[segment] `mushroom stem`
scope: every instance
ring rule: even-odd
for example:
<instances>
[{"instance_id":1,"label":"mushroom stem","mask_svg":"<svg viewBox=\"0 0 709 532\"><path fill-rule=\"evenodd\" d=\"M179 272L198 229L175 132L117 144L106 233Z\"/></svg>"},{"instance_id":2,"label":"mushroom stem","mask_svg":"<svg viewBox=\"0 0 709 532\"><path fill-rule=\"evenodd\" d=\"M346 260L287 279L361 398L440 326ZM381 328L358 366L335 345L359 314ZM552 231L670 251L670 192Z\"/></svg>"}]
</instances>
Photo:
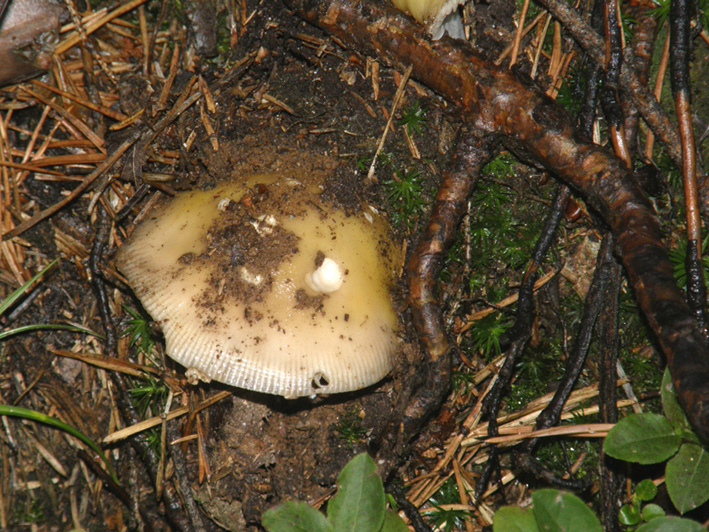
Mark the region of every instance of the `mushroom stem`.
<instances>
[{"instance_id":1,"label":"mushroom stem","mask_svg":"<svg viewBox=\"0 0 709 532\"><path fill-rule=\"evenodd\" d=\"M333 260L329 258L325 258L317 269L313 273L308 273L305 280L308 287L317 292L328 294L337 291L342 286L343 280L343 274L339 265Z\"/></svg>"}]
</instances>

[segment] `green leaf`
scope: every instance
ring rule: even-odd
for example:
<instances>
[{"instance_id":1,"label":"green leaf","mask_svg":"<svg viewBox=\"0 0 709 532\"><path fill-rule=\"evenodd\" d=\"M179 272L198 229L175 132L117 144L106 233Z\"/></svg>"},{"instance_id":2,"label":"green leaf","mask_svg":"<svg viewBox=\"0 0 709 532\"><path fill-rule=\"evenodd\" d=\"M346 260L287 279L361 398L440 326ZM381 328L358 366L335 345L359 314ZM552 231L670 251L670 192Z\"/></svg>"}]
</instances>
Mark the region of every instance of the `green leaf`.
<instances>
[{"instance_id":1,"label":"green leaf","mask_svg":"<svg viewBox=\"0 0 709 532\"><path fill-rule=\"evenodd\" d=\"M687 419L682 409L677 400L674 390L670 373L668 368L666 368L662 378L661 389L661 397L664 413L671 426L679 431L689 426Z\"/></svg>"},{"instance_id":2,"label":"green leaf","mask_svg":"<svg viewBox=\"0 0 709 532\"><path fill-rule=\"evenodd\" d=\"M508 506L503 506L495 513L493 523L493 532L539 532L533 512L529 509L523 509L518 507Z\"/></svg>"},{"instance_id":3,"label":"green leaf","mask_svg":"<svg viewBox=\"0 0 709 532\"><path fill-rule=\"evenodd\" d=\"M556 532L602 532L602 528L598 519L581 499L569 493L551 489L544 489L532 492L533 508L534 514L541 531Z\"/></svg>"},{"instance_id":4,"label":"green leaf","mask_svg":"<svg viewBox=\"0 0 709 532\"><path fill-rule=\"evenodd\" d=\"M637 506L629 504L621 506L618 516L619 522L623 525L627 526L631 526L635 525L639 523L641 518L640 512Z\"/></svg>"},{"instance_id":5,"label":"green leaf","mask_svg":"<svg viewBox=\"0 0 709 532\"><path fill-rule=\"evenodd\" d=\"M676 453L681 442L680 436L675 433L672 427L664 416L657 414L631 414L617 423L609 432L604 442L603 447L604 452L610 456L625 461L643 464L650 464L662 462L666 460Z\"/></svg>"},{"instance_id":6,"label":"green leaf","mask_svg":"<svg viewBox=\"0 0 709 532\"><path fill-rule=\"evenodd\" d=\"M268 532L334 532L333 528L323 514L311 506L303 502L289 501L267 511L262 515L262 524Z\"/></svg>"},{"instance_id":7,"label":"green leaf","mask_svg":"<svg viewBox=\"0 0 709 532\"><path fill-rule=\"evenodd\" d=\"M665 512L663 508L656 504L649 504L644 506L641 513L643 520L648 522L654 519L665 516Z\"/></svg>"},{"instance_id":8,"label":"green leaf","mask_svg":"<svg viewBox=\"0 0 709 532\"><path fill-rule=\"evenodd\" d=\"M372 458L364 452L352 459L343 469L338 478L338 492L331 500L328 505L328 519L332 526L337 532L372 532L380 529L384 520L385 496L382 482L376 471L376 466Z\"/></svg>"},{"instance_id":9,"label":"green leaf","mask_svg":"<svg viewBox=\"0 0 709 532\"><path fill-rule=\"evenodd\" d=\"M697 522L682 518L672 517L659 517L639 527L635 532L706 532L703 526Z\"/></svg>"},{"instance_id":10,"label":"green leaf","mask_svg":"<svg viewBox=\"0 0 709 532\"><path fill-rule=\"evenodd\" d=\"M701 505L709 499L709 455L703 447L690 443L684 443L679 451L667 464L665 473L668 493L674 505L681 515Z\"/></svg>"},{"instance_id":11,"label":"green leaf","mask_svg":"<svg viewBox=\"0 0 709 532\"><path fill-rule=\"evenodd\" d=\"M399 517L399 515L390 509L385 510L384 522L379 532L409 532L408 528L404 521Z\"/></svg>"},{"instance_id":12,"label":"green leaf","mask_svg":"<svg viewBox=\"0 0 709 532\"><path fill-rule=\"evenodd\" d=\"M645 479L638 483L635 489L635 494L641 502L645 502L650 501L656 497L657 493L657 488L653 481L649 479Z\"/></svg>"}]
</instances>

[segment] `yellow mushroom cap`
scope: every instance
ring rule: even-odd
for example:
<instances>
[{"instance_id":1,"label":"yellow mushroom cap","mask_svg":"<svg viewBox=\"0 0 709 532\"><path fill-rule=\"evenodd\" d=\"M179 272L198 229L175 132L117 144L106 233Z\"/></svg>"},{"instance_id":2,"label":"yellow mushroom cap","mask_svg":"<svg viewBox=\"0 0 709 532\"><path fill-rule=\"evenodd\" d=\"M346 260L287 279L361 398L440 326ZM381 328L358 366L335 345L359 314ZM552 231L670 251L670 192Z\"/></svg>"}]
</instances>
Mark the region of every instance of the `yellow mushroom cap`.
<instances>
[{"instance_id":1,"label":"yellow mushroom cap","mask_svg":"<svg viewBox=\"0 0 709 532\"><path fill-rule=\"evenodd\" d=\"M317 190L292 179L270 175L255 175L239 183L225 183L212 190L181 193L141 224L118 252L117 263L144 306L163 330L168 355L197 375L242 388L291 398L322 393L339 393L363 388L382 379L392 368L396 344L397 319L390 298L390 288L400 258L389 240L388 226L370 206L351 217L320 200Z\"/></svg>"},{"instance_id":2,"label":"yellow mushroom cap","mask_svg":"<svg viewBox=\"0 0 709 532\"><path fill-rule=\"evenodd\" d=\"M459 6L465 4L466 0L392 0L393 4L399 9L413 16L417 21L425 26L434 39L438 39L443 35L445 19L456 12Z\"/></svg>"}]
</instances>

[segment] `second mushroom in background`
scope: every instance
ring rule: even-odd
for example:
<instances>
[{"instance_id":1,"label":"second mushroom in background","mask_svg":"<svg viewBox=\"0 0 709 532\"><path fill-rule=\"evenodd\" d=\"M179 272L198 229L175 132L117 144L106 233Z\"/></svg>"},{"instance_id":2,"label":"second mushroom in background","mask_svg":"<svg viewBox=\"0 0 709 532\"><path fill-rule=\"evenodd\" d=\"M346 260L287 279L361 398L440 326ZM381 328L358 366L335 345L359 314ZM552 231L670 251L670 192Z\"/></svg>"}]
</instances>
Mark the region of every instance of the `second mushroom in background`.
<instances>
[{"instance_id":1,"label":"second mushroom in background","mask_svg":"<svg viewBox=\"0 0 709 532\"><path fill-rule=\"evenodd\" d=\"M399 9L409 14L413 17L420 23L424 25L434 40L439 40L446 32L451 37L455 39L465 39L465 31L463 21L459 11L459 7L465 4L467 0L392 0L392 3Z\"/></svg>"}]
</instances>

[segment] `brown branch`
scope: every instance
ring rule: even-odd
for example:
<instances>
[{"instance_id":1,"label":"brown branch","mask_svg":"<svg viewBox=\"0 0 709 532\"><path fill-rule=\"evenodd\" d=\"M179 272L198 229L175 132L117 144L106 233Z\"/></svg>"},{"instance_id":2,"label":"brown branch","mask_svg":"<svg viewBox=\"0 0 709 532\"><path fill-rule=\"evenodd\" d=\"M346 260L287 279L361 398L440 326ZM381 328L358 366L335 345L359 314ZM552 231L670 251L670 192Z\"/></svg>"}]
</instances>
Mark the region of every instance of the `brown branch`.
<instances>
[{"instance_id":1,"label":"brown branch","mask_svg":"<svg viewBox=\"0 0 709 532\"><path fill-rule=\"evenodd\" d=\"M601 94L601 101L609 128L609 136L616 154L625 164L627 169L632 169L632 156L627 143L623 120L623 115L618 96L618 83L622 61L622 54L621 50L622 44L618 16L618 5L616 0L605 0L603 4L603 13L606 50L606 56L605 67L606 73Z\"/></svg>"},{"instance_id":2,"label":"brown branch","mask_svg":"<svg viewBox=\"0 0 709 532\"><path fill-rule=\"evenodd\" d=\"M387 5L359 0L285 0L298 15L330 32L347 45L367 54L380 57L399 68L413 64L413 76L458 106L466 120L484 132L504 135L509 143L519 146L585 197L589 205L596 209L610 227L616 239L618 250L639 303L666 356L679 398L693 425L704 440L709 442L709 353L682 294L675 284L672 265L668 259L659 225L648 201L619 160L606 150L593 144L573 128L571 119L562 108L514 76L485 61L470 50L446 38L432 43L422 29Z\"/></svg>"},{"instance_id":3,"label":"brown branch","mask_svg":"<svg viewBox=\"0 0 709 532\"><path fill-rule=\"evenodd\" d=\"M620 265L615 261L609 267L608 281L603 298L604 309L597 321L596 328L598 334L599 368L599 420L603 423L616 423L618 419L617 399L616 394L618 380L616 376L619 339L618 323L619 301L622 271ZM600 468L600 479L599 504L602 523L606 532L620 532L620 527L618 519L619 503L622 499L623 475L613 467L613 459L603 454L600 442L599 453L602 457L599 464Z\"/></svg>"},{"instance_id":4,"label":"brown branch","mask_svg":"<svg viewBox=\"0 0 709 532\"><path fill-rule=\"evenodd\" d=\"M404 442L417 433L424 421L439 407L449 390L451 373L451 347L443 321L442 315L435 292L437 277L447 249L454 242L459 223L466 209L467 199L473 188L479 172L490 157L490 136L484 137L462 130L450 168L443 173L440 187L434 202L430 219L408 265L410 301L414 323L417 329L426 358L422 364L426 371L418 371L415 385L404 414L404 419L392 436Z\"/></svg>"},{"instance_id":5,"label":"brown branch","mask_svg":"<svg viewBox=\"0 0 709 532\"><path fill-rule=\"evenodd\" d=\"M689 71L690 37L690 0L672 0L670 12L670 44L672 51L670 59L671 83L681 140L682 161L687 237L688 243L686 260L688 301L701 327L706 328L704 309L706 305L706 291L702 264L702 241L696 173L696 155L691 113Z\"/></svg>"},{"instance_id":6,"label":"brown branch","mask_svg":"<svg viewBox=\"0 0 709 532\"><path fill-rule=\"evenodd\" d=\"M619 79L625 97L634 101L642 117L657 138L664 146L672 160L678 167L682 167L682 158L680 137L678 131L643 80L643 75L639 76L631 66L635 61L629 48L624 55L624 60ZM583 20L570 4L561 0L539 0L539 4L548 10L556 19L560 21L586 53L599 65L603 65L605 61L603 40ZM702 212L705 216L709 216L709 177L703 172L699 171L697 176L699 189L702 194L700 199Z\"/></svg>"},{"instance_id":7,"label":"brown branch","mask_svg":"<svg viewBox=\"0 0 709 532\"><path fill-rule=\"evenodd\" d=\"M429 358L434 361L443 356L450 350L436 293L436 278L442 264L445 251L454 241L458 226L466 209L467 201L477 179L477 174L490 157L488 146L490 139L480 139L468 133L460 133L462 137L459 141L450 169L443 174L441 185L436 196L430 219L409 262L408 268L410 276L409 289L414 321Z\"/></svg>"},{"instance_id":8,"label":"brown branch","mask_svg":"<svg viewBox=\"0 0 709 532\"><path fill-rule=\"evenodd\" d=\"M633 0L626 5L627 14L635 21L632 43L633 67L641 84L647 86L657 33L657 18L654 14L655 3L651 0ZM635 151L637 144L637 137L639 121L639 112L627 95L621 93L621 103L625 117L624 124L628 146L631 153Z\"/></svg>"}]
</instances>

